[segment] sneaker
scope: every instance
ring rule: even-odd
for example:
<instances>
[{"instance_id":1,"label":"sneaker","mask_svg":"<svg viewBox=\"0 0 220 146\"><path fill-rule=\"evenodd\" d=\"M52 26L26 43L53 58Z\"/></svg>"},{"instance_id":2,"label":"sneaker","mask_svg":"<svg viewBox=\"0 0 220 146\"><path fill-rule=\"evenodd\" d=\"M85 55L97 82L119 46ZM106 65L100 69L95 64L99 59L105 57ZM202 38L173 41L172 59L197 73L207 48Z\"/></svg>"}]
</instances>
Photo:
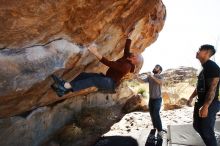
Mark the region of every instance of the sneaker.
<instances>
[{"instance_id":1,"label":"sneaker","mask_svg":"<svg viewBox=\"0 0 220 146\"><path fill-rule=\"evenodd\" d=\"M163 139L165 135L167 132L166 130L161 130L163 131L159 131L157 134L157 139Z\"/></svg>"},{"instance_id":2,"label":"sneaker","mask_svg":"<svg viewBox=\"0 0 220 146\"><path fill-rule=\"evenodd\" d=\"M65 82L65 81L55 75L51 75L52 78L56 84L64 86Z\"/></svg>"},{"instance_id":3,"label":"sneaker","mask_svg":"<svg viewBox=\"0 0 220 146\"><path fill-rule=\"evenodd\" d=\"M51 75L51 76L55 83L52 85L51 84L52 89L56 92L59 97L63 97L62 96L70 91L70 89L67 89L64 87L65 81L61 79L54 75Z\"/></svg>"},{"instance_id":4,"label":"sneaker","mask_svg":"<svg viewBox=\"0 0 220 146\"><path fill-rule=\"evenodd\" d=\"M156 133L156 129L151 129L151 130L147 138L147 140L146 144L149 144L147 145L151 144L155 144L156 140L155 133Z\"/></svg>"},{"instance_id":5,"label":"sneaker","mask_svg":"<svg viewBox=\"0 0 220 146\"><path fill-rule=\"evenodd\" d=\"M59 97L61 97L66 94L66 92L60 89L58 84L54 83L55 84L51 85L52 88L56 93Z\"/></svg>"}]
</instances>

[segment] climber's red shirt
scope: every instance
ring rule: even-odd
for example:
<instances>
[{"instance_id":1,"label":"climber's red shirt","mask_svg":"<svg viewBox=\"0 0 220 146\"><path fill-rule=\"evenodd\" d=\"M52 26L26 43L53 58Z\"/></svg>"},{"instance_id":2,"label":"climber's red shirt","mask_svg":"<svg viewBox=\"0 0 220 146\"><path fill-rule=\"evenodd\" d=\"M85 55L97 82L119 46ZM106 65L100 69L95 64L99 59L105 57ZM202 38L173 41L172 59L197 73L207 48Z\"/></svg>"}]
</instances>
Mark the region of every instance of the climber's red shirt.
<instances>
[{"instance_id":1,"label":"climber's red shirt","mask_svg":"<svg viewBox=\"0 0 220 146\"><path fill-rule=\"evenodd\" d=\"M112 78L116 83L118 85L123 77L130 72L134 72L134 66L129 60L124 57L121 58L115 61L110 61L105 58L105 57L101 57L103 58L99 61L101 62L107 66L109 67L109 68L106 73L106 76Z\"/></svg>"}]
</instances>

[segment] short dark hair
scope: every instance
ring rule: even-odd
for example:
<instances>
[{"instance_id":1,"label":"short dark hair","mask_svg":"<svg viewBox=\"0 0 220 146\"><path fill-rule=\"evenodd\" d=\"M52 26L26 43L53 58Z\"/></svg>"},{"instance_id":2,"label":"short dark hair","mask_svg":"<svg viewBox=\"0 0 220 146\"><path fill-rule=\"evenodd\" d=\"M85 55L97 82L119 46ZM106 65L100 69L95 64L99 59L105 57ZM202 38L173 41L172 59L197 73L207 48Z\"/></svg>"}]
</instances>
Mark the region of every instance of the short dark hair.
<instances>
[{"instance_id":1,"label":"short dark hair","mask_svg":"<svg viewBox=\"0 0 220 146\"><path fill-rule=\"evenodd\" d=\"M159 68L162 73L163 69L161 66L161 65L157 64L156 67L160 67Z\"/></svg>"},{"instance_id":2,"label":"short dark hair","mask_svg":"<svg viewBox=\"0 0 220 146\"><path fill-rule=\"evenodd\" d=\"M200 51L205 50L212 52L211 53L210 57L211 56L213 56L216 52L216 51L213 45L206 44L202 45L199 49Z\"/></svg>"}]
</instances>

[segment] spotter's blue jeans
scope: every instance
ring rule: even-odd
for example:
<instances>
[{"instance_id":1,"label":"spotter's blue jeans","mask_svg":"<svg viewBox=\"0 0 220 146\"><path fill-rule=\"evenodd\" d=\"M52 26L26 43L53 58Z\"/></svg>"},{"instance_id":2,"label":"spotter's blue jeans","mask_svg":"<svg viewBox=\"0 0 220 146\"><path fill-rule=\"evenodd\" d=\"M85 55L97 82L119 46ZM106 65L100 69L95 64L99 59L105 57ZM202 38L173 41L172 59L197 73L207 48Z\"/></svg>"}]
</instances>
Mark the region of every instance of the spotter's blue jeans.
<instances>
[{"instance_id":1,"label":"spotter's blue jeans","mask_svg":"<svg viewBox=\"0 0 220 146\"><path fill-rule=\"evenodd\" d=\"M162 124L160 116L161 102L162 104L162 99L161 97L157 99L150 99L149 102L149 110L151 118L153 125L153 127L157 129L158 131L162 131Z\"/></svg>"}]
</instances>

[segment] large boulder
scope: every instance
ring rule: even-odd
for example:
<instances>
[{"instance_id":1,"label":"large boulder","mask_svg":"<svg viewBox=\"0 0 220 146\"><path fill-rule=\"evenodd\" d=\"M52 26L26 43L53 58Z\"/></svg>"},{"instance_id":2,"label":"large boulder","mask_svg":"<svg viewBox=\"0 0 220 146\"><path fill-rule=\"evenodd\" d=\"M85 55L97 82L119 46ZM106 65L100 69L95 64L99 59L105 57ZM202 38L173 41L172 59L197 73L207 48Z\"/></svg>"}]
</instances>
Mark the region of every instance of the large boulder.
<instances>
[{"instance_id":1,"label":"large boulder","mask_svg":"<svg viewBox=\"0 0 220 146\"><path fill-rule=\"evenodd\" d=\"M34 109L40 106L44 106L59 100L57 97L47 95L50 93L52 81L49 77L51 74L56 73L65 79L70 80L80 72L85 71L105 72L106 68L95 59L87 50L88 45L93 43L97 44L100 53L110 59L117 59L122 55L125 41L129 33L132 40L131 51L136 53L140 53L157 39L158 35L164 24L165 18L165 8L161 0L121 0L123 1L110 0L106 1L100 0L86 1L88 0L59 0L55 1L25 0L20 1L14 0L7 1L0 0L0 63L1 67L0 72L0 117L7 117L20 114L20 113Z\"/></svg>"},{"instance_id":2,"label":"large boulder","mask_svg":"<svg viewBox=\"0 0 220 146\"><path fill-rule=\"evenodd\" d=\"M122 109L123 112L128 113L136 111L146 111L148 110L148 106L146 100L140 95L133 95L132 97L128 99L126 103L124 105Z\"/></svg>"},{"instance_id":3,"label":"large boulder","mask_svg":"<svg viewBox=\"0 0 220 146\"><path fill-rule=\"evenodd\" d=\"M65 100L56 96L50 86L53 82L49 76L54 73L68 81L72 79L78 74L83 71L94 72L101 72L105 73L107 67L98 62L95 57L88 52L87 47L91 44L96 44L100 53L104 56L111 60L115 60L122 56L126 37L132 39L131 52L139 54L156 40L164 24L166 15L165 7L161 0L123 0L119 1L115 0L49 0L45 1L39 0L12 0L8 1L4 0L0 0L0 66L1 64L0 74L0 145L9 146L37 146L47 141L55 132L59 130L68 123L74 122L74 120L79 119L80 123L73 128L84 135L83 128L90 127L97 122L94 118L95 110L88 116L80 118L82 110L92 108L104 111L107 107L108 112L118 111L116 117L120 117L121 113L121 107L125 103L125 99L129 99L131 94L125 96L120 89L116 94L96 93L80 96L74 96ZM108 128L115 120L113 116L109 123L102 123L104 128L100 132L95 134L98 136ZM107 115L98 112L103 118L107 118Z\"/></svg>"},{"instance_id":4,"label":"large boulder","mask_svg":"<svg viewBox=\"0 0 220 146\"><path fill-rule=\"evenodd\" d=\"M76 96L72 98L69 98L64 101L54 103L48 106L41 107L29 112L26 112L17 116L6 118L0 119L0 146L38 146L43 144L46 146L56 143L64 145L68 143L70 144L81 146L89 146L97 140L101 135L109 130L112 125L121 119L124 114L121 110L123 105L125 101L124 99L128 99L131 97L131 93L127 92L123 94L121 94L120 90L125 91L129 91L127 86L123 86L118 88L119 92L112 94L97 92L91 93L86 95ZM51 142L50 138L54 136ZM57 141L54 142L53 139Z\"/></svg>"}]
</instances>

